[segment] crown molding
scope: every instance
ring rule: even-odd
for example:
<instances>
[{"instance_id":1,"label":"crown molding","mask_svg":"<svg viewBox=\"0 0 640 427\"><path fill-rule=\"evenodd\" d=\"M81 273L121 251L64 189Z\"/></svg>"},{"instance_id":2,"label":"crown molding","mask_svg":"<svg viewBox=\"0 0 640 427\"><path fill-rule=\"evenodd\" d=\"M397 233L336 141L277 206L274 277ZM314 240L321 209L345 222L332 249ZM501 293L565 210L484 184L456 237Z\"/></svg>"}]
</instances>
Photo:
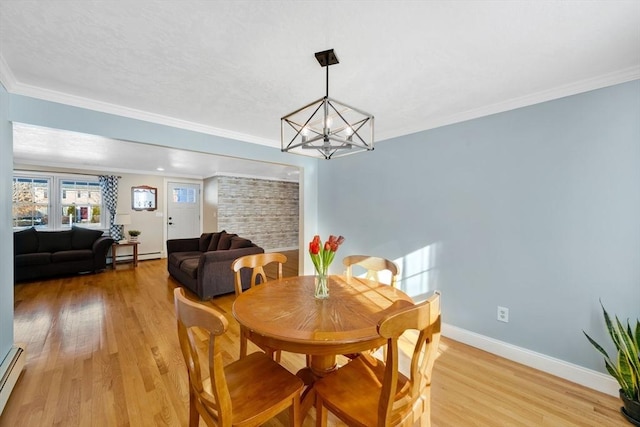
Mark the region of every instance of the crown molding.
<instances>
[{"instance_id":1,"label":"crown molding","mask_svg":"<svg viewBox=\"0 0 640 427\"><path fill-rule=\"evenodd\" d=\"M204 179L221 177L238 178L254 179L263 180L284 182L291 183L295 183L299 184L298 175L299 174L295 174L296 178L292 178L272 177L259 175L249 174L237 173L216 172L212 176L204 178Z\"/></svg>"},{"instance_id":2,"label":"crown molding","mask_svg":"<svg viewBox=\"0 0 640 427\"><path fill-rule=\"evenodd\" d=\"M16 79L8 65L5 60L3 55L0 53L0 84L9 92L13 94L16 83Z\"/></svg>"},{"instance_id":3,"label":"crown molding","mask_svg":"<svg viewBox=\"0 0 640 427\"><path fill-rule=\"evenodd\" d=\"M72 106L149 122L172 127L276 148L280 148L280 141L273 140L227 130L135 109L51 90L18 82L2 55L0 53L0 82L8 92ZM586 92L631 81L640 79L640 66L633 66L628 68L534 93L444 117L437 117L427 120L419 126L398 128L387 134L378 133L379 138L377 142L440 127L470 120Z\"/></svg>"},{"instance_id":4,"label":"crown molding","mask_svg":"<svg viewBox=\"0 0 640 427\"><path fill-rule=\"evenodd\" d=\"M236 132L157 114L114 104L99 101L35 86L28 85L18 82L3 57L0 53L0 81L8 92L15 94L67 105L144 121L197 132L235 140L278 148L280 147L280 141L276 141L251 135Z\"/></svg>"},{"instance_id":5,"label":"crown molding","mask_svg":"<svg viewBox=\"0 0 640 427\"><path fill-rule=\"evenodd\" d=\"M394 135L381 135L379 141L398 137L470 120L533 105L595 90L640 79L640 66L635 66L596 77L582 80L565 85L481 107L444 117L438 117L426 120L423 126L409 127L394 130Z\"/></svg>"}]
</instances>

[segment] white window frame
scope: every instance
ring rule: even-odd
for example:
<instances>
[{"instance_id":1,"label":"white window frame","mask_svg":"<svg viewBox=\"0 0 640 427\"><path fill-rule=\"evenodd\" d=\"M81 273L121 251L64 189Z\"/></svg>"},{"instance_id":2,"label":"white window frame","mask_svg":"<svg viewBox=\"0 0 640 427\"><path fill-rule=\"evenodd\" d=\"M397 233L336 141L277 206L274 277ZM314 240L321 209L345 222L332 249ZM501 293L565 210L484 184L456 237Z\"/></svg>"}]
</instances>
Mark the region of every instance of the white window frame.
<instances>
[{"instance_id":1,"label":"white window frame","mask_svg":"<svg viewBox=\"0 0 640 427\"><path fill-rule=\"evenodd\" d=\"M104 203L104 196L100 205L101 219L101 223L76 223L62 224L62 210L63 206L62 199L62 181L82 181L99 183L99 177L90 175L75 175L55 173L48 173L25 171L14 171L13 178L21 178L48 179L50 187L49 190L48 220L46 225L38 226L38 229L53 231L66 230L75 225L80 227L103 230L109 230L108 222L109 218ZM29 226L13 227L14 230L19 230L31 227Z\"/></svg>"}]
</instances>

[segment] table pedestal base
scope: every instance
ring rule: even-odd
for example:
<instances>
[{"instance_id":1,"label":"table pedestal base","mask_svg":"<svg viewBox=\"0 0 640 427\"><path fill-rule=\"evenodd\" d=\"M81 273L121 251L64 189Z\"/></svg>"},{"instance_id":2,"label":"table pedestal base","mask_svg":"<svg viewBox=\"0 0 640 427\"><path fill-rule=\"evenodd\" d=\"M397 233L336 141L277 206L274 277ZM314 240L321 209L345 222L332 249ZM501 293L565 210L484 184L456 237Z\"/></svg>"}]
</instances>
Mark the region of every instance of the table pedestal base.
<instances>
[{"instance_id":1,"label":"table pedestal base","mask_svg":"<svg viewBox=\"0 0 640 427\"><path fill-rule=\"evenodd\" d=\"M308 366L298 371L296 375L302 379L306 387L301 396L301 414L305 415L315 404L315 392L313 388L313 383L317 380L338 369L335 355L329 355L324 356L314 355L308 355L307 360Z\"/></svg>"}]
</instances>

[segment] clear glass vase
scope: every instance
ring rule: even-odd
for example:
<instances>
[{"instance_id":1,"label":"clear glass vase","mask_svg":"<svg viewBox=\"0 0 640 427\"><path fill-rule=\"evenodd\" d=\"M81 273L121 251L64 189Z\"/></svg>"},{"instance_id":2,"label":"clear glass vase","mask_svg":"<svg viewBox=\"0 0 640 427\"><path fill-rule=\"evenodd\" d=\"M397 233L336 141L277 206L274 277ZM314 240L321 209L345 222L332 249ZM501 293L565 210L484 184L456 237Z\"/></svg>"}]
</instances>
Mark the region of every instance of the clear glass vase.
<instances>
[{"instance_id":1,"label":"clear glass vase","mask_svg":"<svg viewBox=\"0 0 640 427\"><path fill-rule=\"evenodd\" d=\"M325 299L329 297L328 282L328 276L326 272L316 272L315 279L315 290L314 295L316 299Z\"/></svg>"}]
</instances>

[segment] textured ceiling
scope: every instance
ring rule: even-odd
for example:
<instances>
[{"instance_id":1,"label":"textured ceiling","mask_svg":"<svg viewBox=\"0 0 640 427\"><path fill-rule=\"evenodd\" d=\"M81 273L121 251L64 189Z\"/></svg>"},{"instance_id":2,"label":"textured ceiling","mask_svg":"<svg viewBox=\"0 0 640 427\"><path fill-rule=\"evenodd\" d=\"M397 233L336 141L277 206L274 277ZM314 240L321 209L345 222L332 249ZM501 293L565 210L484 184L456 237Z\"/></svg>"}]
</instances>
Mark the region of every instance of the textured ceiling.
<instances>
[{"instance_id":1,"label":"textured ceiling","mask_svg":"<svg viewBox=\"0 0 640 427\"><path fill-rule=\"evenodd\" d=\"M150 1L0 1L0 80L12 92L279 147L280 117L324 95L324 72L312 53L334 47L341 63L330 68L330 96L376 115L377 141L621 82L640 78L640 1Z\"/></svg>"}]
</instances>

